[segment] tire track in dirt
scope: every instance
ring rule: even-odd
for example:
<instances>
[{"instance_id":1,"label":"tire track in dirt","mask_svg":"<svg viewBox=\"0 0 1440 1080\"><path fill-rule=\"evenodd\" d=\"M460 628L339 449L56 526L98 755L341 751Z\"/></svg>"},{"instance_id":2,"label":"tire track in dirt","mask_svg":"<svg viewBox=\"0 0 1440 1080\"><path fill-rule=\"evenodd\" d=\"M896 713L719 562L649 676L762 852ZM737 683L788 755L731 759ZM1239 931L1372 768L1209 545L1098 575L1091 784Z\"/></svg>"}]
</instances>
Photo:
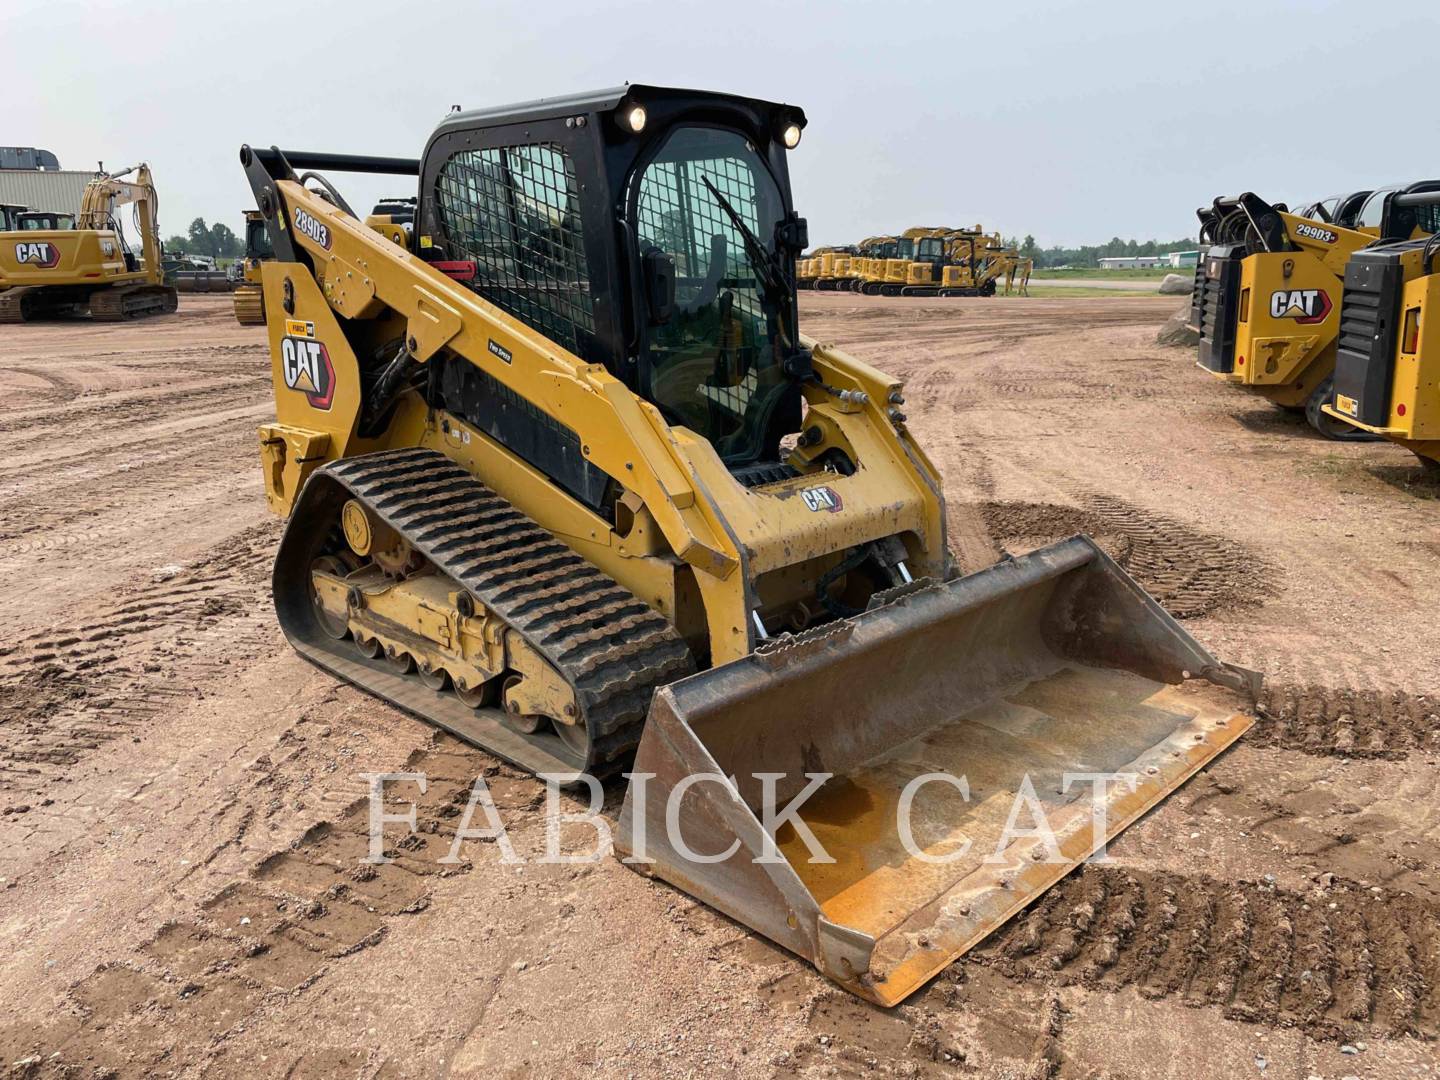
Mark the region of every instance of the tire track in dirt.
<instances>
[{"instance_id":1,"label":"tire track in dirt","mask_svg":"<svg viewBox=\"0 0 1440 1080\"><path fill-rule=\"evenodd\" d=\"M980 509L992 537L1010 555L1017 555L1081 532L1088 534L1176 618L1186 619L1258 603L1269 593L1263 564L1233 541L1196 530L1170 518L1146 512L1110 495L1079 493L1080 506L996 501L983 503Z\"/></svg>"},{"instance_id":2,"label":"tire track in dirt","mask_svg":"<svg viewBox=\"0 0 1440 1080\"><path fill-rule=\"evenodd\" d=\"M388 835L384 864L369 864L369 799L355 800L334 818L314 825L292 844L263 858L246 878L222 886L188 918L167 922L127 960L102 964L68 990L66 1012L55 1025L39 1030L0 1030L0 1053L10 1062L29 1054L46 1059L58 1051L66 1068L99 1067L146 1075L163 1064L167 1070L194 1067L220 1050L227 1035L267 1003L298 999L353 955L382 941L393 923L427 909L436 880L473 869L469 860L443 863L476 779L482 775L502 817L531 814L544 802L544 788L538 782L453 739L438 737L434 748L412 753L404 768L427 776L427 790L418 796L395 784L386 799L416 806L416 832L397 838Z\"/></svg>"},{"instance_id":3,"label":"tire track in dirt","mask_svg":"<svg viewBox=\"0 0 1440 1080\"><path fill-rule=\"evenodd\" d=\"M0 652L0 777L21 806L26 795L41 795L88 754L115 738L129 736L177 702L190 700L225 673L248 637L258 641L268 636L267 571L279 524L267 520L230 537L185 568L123 591L112 603L69 627L31 632Z\"/></svg>"},{"instance_id":4,"label":"tire track in dirt","mask_svg":"<svg viewBox=\"0 0 1440 1080\"><path fill-rule=\"evenodd\" d=\"M145 386L103 391L86 400L76 400L60 411L14 411L0 420L0 433L11 437L6 441L13 452L51 441L56 430L73 431L80 427L127 425L205 415L244 404L247 400L264 401L263 389L270 381L230 373L214 375L176 390Z\"/></svg>"},{"instance_id":5,"label":"tire track in dirt","mask_svg":"<svg viewBox=\"0 0 1440 1080\"><path fill-rule=\"evenodd\" d=\"M243 459L254 444L253 431L237 426L235 430L218 429L208 440L207 455L179 461L158 446L153 455L135 455L111 471L67 483L52 482L41 491L0 502L0 565L37 553L115 542L133 534L137 524L132 511L136 492L141 489L152 506L172 506L170 513L184 513L184 500L172 497L194 494L206 481L233 476L233 462Z\"/></svg>"},{"instance_id":6,"label":"tire track in dirt","mask_svg":"<svg viewBox=\"0 0 1440 1080\"><path fill-rule=\"evenodd\" d=\"M45 388L25 394L25 399L28 404L43 404L50 408L67 403L83 392L83 385L70 378L43 367L18 364L7 364L0 367L0 376L10 373L22 375L39 381L46 384Z\"/></svg>"},{"instance_id":7,"label":"tire track in dirt","mask_svg":"<svg viewBox=\"0 0 1440 1080\"><path fill-rule=\"evenodd\" d=\"M974 952L966 962L990 967L1013 979L1112 991L1131 986L1150 999L1175 997L1189 1005L1218 1007L1228 1019L1277 1027L1297 1027L1316 1038L1342 1040L1373 1034L1434 1038L1440 1034L1440 910L1409 894L1338 880L1305 893L1282 890L1265 881L1225 882L1210 878L1089 866L1063 880L1033 907Z\"/></svg>"},{"instance_id":8,"label":"tire track in dirt","mask_svg":"<svg viewBox=\"0 0 1440 1080\"><path fill-rule=\"evenodd\" d=\"M1404 759L1413 751L1440 751L1440 704L1423 695L1413 695L1401 690L1334 688L1283 683L1267 684L1261 694L1256 725L1245 737L1252 745L1297 750L1310 754L1359 758Z\"/></svg>"}]
</instances>

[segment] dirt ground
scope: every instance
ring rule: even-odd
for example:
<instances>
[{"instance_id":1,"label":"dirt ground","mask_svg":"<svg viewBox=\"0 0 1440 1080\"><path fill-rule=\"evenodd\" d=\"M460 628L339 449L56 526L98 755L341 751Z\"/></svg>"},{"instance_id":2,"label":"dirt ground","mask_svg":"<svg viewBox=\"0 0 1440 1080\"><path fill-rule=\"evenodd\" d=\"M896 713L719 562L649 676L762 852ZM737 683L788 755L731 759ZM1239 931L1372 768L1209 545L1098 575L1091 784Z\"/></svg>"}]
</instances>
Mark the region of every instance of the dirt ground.
<instances>
[{"instance_id":1,"label":"dirt ground","mask_svg":"<svg viewBox=\"0 0 1440 1080\"><path fill-rule=\"evenodd\" d=\"M0 789L0 1069L14 1076L372 1077L628 1075L1094 1077L1390 1077L1435 1075L1440 999L1440 497L1398 447L1325 443L1295 418L1206 378L1187 351L1153 343L1176 299L895 300L805 296L806 330L905 377L911 425L945 473L958 535L974 524L960 558L983 562L985 548L1019 552L1081 529L1092 533L1216 654L1267 674L1264 715L1242 742L1112 845L1113 864L1084 868L900 1008L887 1013L858 1002L736 924L618 864L501 866L494 844L472 844L458 867L436 862L474 775L485 774L521 854L543 848L543 786L310 668L281 639L268 604L267 570L279 530L264 508L253 429L270 413L269 370L259 331L235 325L226 298L184 297L180 314L129 326L45 325L0 330ZM418 835L391 866L363 868L366 773L406 768L428 773Z\"/></svg>"}]
</instances>

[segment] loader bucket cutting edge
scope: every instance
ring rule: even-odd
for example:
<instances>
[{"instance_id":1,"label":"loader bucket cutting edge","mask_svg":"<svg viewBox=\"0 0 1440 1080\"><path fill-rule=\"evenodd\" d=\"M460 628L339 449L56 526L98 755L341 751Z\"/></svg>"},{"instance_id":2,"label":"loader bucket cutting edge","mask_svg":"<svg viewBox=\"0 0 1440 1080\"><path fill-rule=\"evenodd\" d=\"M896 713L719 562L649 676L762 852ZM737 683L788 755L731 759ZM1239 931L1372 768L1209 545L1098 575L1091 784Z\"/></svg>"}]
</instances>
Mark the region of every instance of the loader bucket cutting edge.
<instances>
[{"instance_id":1,"label":"loader bucket cutting edge","mask_svg":"<svg viewBox=\"0 0 1440 1080\"><path fill-rule=\"evenodd\" d=\"M1088 538L1077 537L960 579L924 588L870 611L664 687L655 697L633 770L654 778L627 792L615 843L624 855L651 860L636 868L661 877L809 960L823 973L861 997L886 1006L897 1004L1014 915L1247 731L1259 676L1218 662ZM833 862L817 862L790 824L779 827L767 863L761 774L777 774L774 805L781 810L817 773L831 775L798 812ZM925 774L945 774L968 782L968 800L953 783L926 781L913 796L910 836L902 839L897 813L906 784ZM1010 821L1019 791L1032 789L1052 836L1016 836L1039 822L1024 808ZM1100 797L1078 774L1120 774ZM678 838L666 832L669 802L678 804ZM735 853L718 861L697 861L732 846Z\"/></svg>"}]
</instances>

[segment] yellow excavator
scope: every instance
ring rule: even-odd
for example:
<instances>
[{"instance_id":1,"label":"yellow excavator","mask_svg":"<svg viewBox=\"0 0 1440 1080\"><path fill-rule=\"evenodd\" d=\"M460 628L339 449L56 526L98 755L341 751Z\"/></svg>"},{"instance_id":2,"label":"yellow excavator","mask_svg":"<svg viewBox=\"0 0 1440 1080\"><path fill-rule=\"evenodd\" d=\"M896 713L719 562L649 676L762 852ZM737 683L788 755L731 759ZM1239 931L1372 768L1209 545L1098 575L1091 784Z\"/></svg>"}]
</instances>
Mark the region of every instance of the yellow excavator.
<instances>
[{"instance_id":1,"label":"yellow excavator","mask_svg":"<svg viewBox=\"0 0 1440 1080\"><path fill-rule=\"evenodd\" d=\"M850 287L854 291L869 295L899 295L908 278L910 266L915 254L917 240L912 235L870 237L860 247L862 264Z\"/></svg>"},{"instance_id":2,"label":"yellow excavator","mask_svg":"<svg viewBox=\"0 0 1440 1080\"><path fill-rule=\"evenodd\" d=\"M30 229L0 233L0 323L80 314L88 310L92 320L111 321L176 311L178 300L176 290L165 283L157 216L158 200L148 165L143 164L115 173L100 173L86 185L74 228ZM118 207L132 205L142 247L140 256L132 251L115 216Z\"/></svg>"},{"instance_id":3,"label":"yellow excavator","mask_svg":"<svg viewBox=\"0 0 1440 1080\"><path fill-rule=\"evenodd\" d=\"M814 263L811 287L818 291L837 291L848 278L850 259L856 250L849 245L820 249Z\"/></svg>"},{"instance_id":4,"label":"yellow excavator","mask_svg":"<svg viewBox=\"0 0 1440 1080\"><path fill-rule=\"evenodd\" d=\"M1440 181L1428 181L1367 193L1349 227L1288 211L1284 204L1270 205L1252 193L1224 199L1200 210L1201 242L1210 246L1197 268L1189 325L1200 335L1198 365L1219 378L1257 393L1284 409L1302 412L1320 434L1339 441L1374 437L1322 409L1332 398L1340 317L1339 308L1346 266L1357 252L1381 239L1406 239L1436 232L1440 214L1433 206L1398 204L1396 198L1440 189Z\"/></svg>"},{"instance_id":5,"label":"yellow excavator","mask_svg":"<svg viewBox=\"0 0 1440 1080\"><path fill-rule=\"evenodd\" d=\"M886 244L893 244L896 238L885 236L866 237L855 248L855 252L851 257L849 278L840 285L844 291L862 291L864 286L877 272L874 265L877 257Z\"/></svg>"},{"instance_id":6,"label":"yellow excavator","mask_svg":"<svg viewBox=\"0 0 1440 1080\"><path fill-rule=\"evenodd\" d=\"M263 303L260 268L263 261L273 257L273 250L263 218L258 211L245 211L244 253L242 257L242 280L232 293L233 310L237 321L242 325L264 325L266 321Z\"/></svg>"},{"instance_id":7,"label":"yellow excavator","mask_svg":"<svg viewBox=\"0 0 1440 1080\"><path fill-rule=\"evenodd\" d=\"M887 295L920 296L993 296L1000 282L1014 264L998 235L988 237L978 223L973 229L929 229L917 231L915 255L906 269L906 283L897 289L881 290Z\"/></svg>"},{"instance_id":8,"label":"yellow excavator","mask_svg":"<svg viewBox=\"0 0 1440 1080\"><path fill-rule=\"evenodd\" d=\"M1340 314L1333 397L1322 407L1327 415L1371 434L1391 440L1413 451L1430 474L1440 479L1440 264L1440 234L1381 243L1354 253L1346 267ZM1393 199L1393 210L1427 213L1440 206L1440 191L1399 193Z\"/></svg>"},{"instance_id":9,"label":"yellow excavator","mask_svg":"<svg viewBox=\"0 0 1440 1080\"><path fill-rule=\"evenodd\" d=\"M1259 677L1211 656L1092 541L1079 536L961 577L948 550L941 479L906 422L901 381L799 331L794 268L808 231L792 204L788 166L807 121L799 107L719 93L633 85L447 116L416 160L242 147L240 157L276 252L261 268L277 416L258 432L268 505L287 518L271 580L280 627L305 659L520 767L565 783L627 772L616 846L634 868L672 883L794 952L853 993L887 1006L899 1002L1048 888L1243 734ZM413 234L404 246L361 222L329 176L349 170L418 177Z\"/></svg>"}]
</instances>

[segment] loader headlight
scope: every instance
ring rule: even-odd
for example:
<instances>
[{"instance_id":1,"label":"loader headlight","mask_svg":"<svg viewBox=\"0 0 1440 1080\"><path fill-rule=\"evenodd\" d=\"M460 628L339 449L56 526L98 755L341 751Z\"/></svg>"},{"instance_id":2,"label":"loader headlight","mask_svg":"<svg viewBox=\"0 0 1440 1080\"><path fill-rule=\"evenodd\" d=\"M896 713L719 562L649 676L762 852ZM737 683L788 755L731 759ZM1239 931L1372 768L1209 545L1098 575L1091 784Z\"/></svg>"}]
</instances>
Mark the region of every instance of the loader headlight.
<instances>
[{"instance_id":1,"label":"loader headlight","mask_svg":"<svg viewBox=\"0 0 1440 1080\"><path fill-rule=\"evenodd\" d=\"M624 103L617 112L617 121L622 129L632 133L640 133L645 127L648 117L647 112L643 105L632 103Z\"/></svg>"},{"instance_id":2,"label":"loader headlight","mask_svg":"<svg viewBox=\"0 0 1440 1080\"><path fill-rule=\"evenodd\" d=\"M781 134L781 139L786 148L792 150L797 147L801 139L801 128L799 124L791 122L783 126Z\"/></svg>"}]
</instances>

